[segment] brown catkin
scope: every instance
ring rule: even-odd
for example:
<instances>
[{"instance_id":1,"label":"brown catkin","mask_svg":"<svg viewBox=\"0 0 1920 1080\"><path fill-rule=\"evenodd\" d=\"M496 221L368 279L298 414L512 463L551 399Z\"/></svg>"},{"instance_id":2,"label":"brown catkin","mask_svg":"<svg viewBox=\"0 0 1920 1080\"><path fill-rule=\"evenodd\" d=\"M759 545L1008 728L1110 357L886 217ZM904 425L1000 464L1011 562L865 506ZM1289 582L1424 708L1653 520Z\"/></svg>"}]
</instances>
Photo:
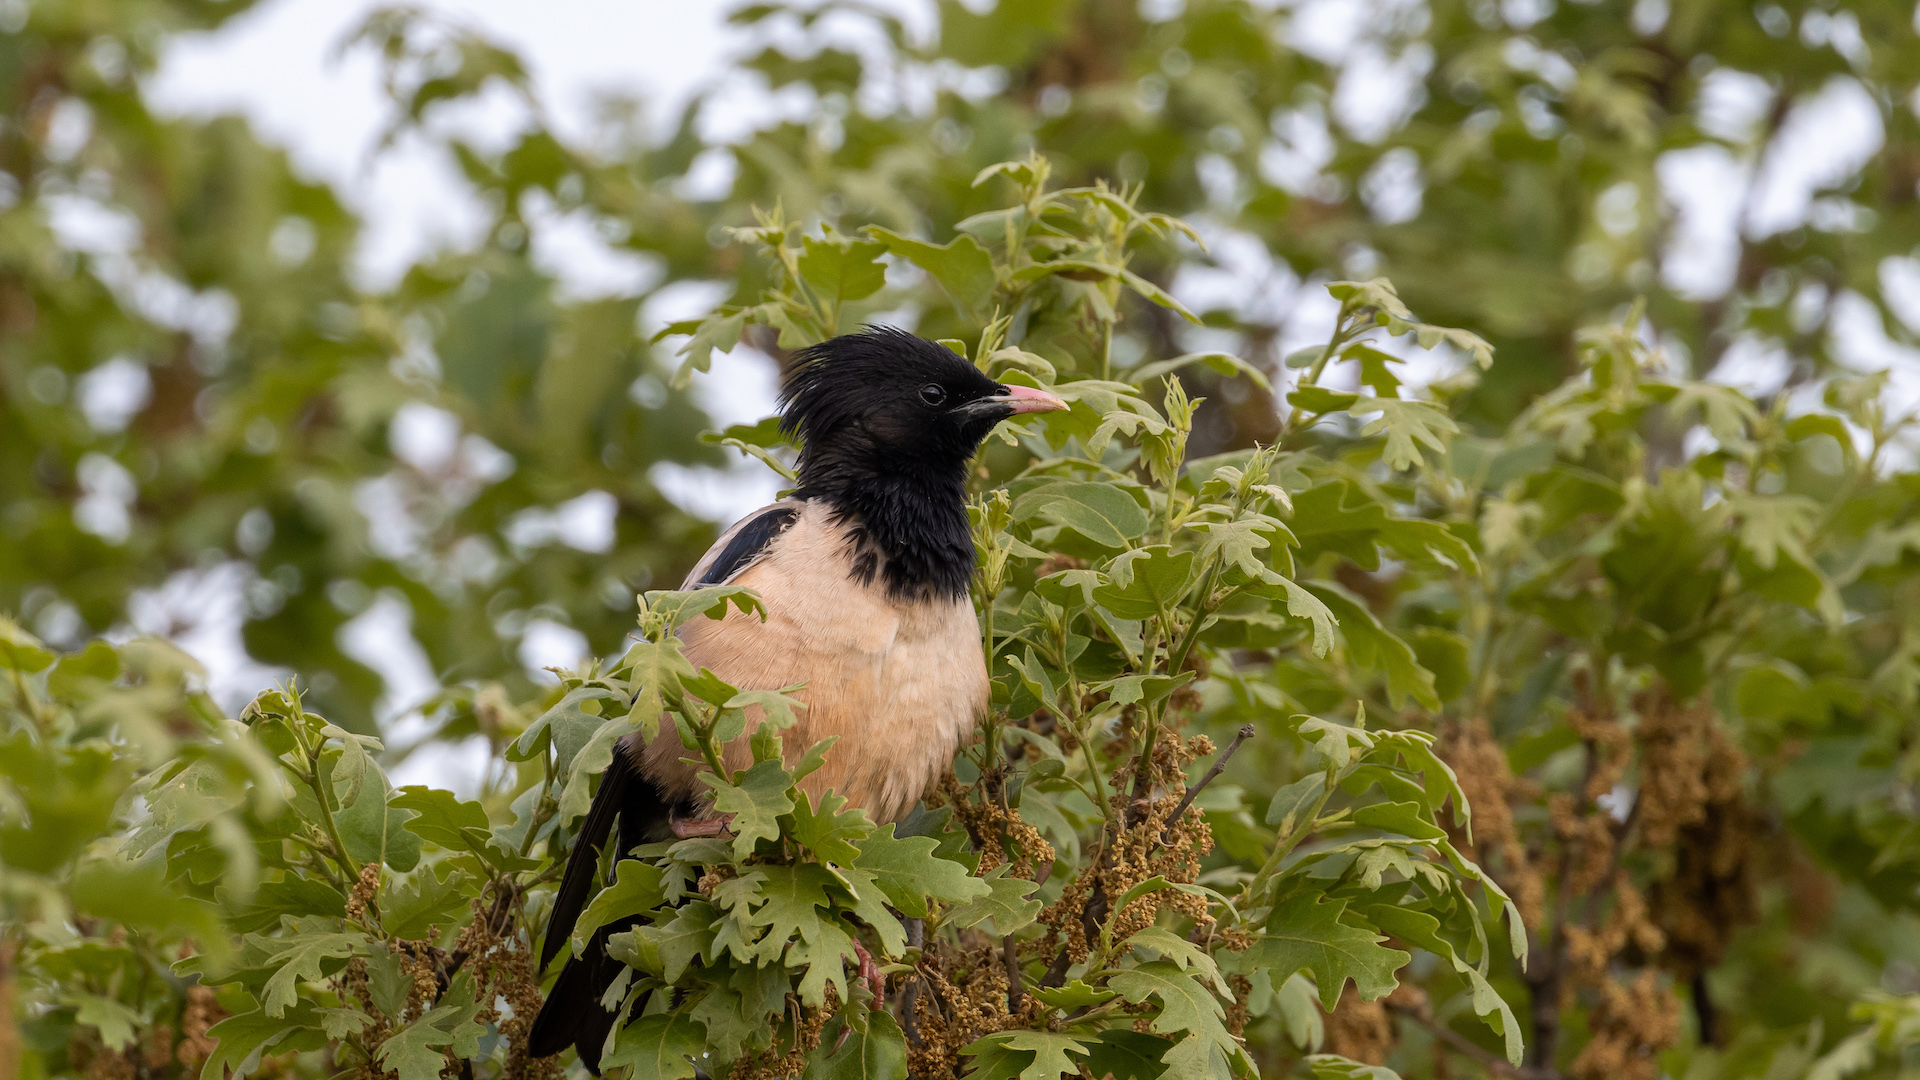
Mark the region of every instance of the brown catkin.
<instances>
[{"instance_id":1,"label":"brown catkin","mask_svg":"<svg viewBox=\"0 0 1920 1080\"><path fill-rule=\"evenodd\" d=\"M1335 1009L1325 1015L1326 1051L1369 1065L1384 1065L1393 1043L1392 1025L1383 1001L1362 1001L1357 993L1344 993Z\"/></svg>"},{"instance_id":2,"label":"brown catkin","mask_svg":"<svg viewBox=\"0 0 1920 1080\"><path fill-rule=\"evenodd\" d=\"M1436 750L1454 771L1472 812L1473 843L1467 842L1464 822L1448 828L1452 839L1468 858L1490 865L1511 893L1527 927L1538 930L1545 911L1545 883L1520 836L1512 807L1538 799L1540 784L1512 773L1506 752L1495 739L1486 719L1478 717L1444 727Z\"/></svg>"},{"instance_id":3,"label":"brown catkin","mask_svg":"<svg viewBox=\"0 0 1920 1080\"><path fill-rule=\"evenodd\" d=\"M1693 765L1693 775L1685 780L1665 779L1658 800L1657 831L1642 832L1647 844L1663 838L1673 849L1672 870L1651 884L1651 903L1669 940L1667 965L1685 979L1720 962L1734 931L1758 917L1755 857L1764 822L1748 801L1745 788L1747 759L1703 705L1679 714L1685 717L1684 737L1692 746L1684 755ZM1698 802L1678 807L1675 791Z\"/></svg>"},{"instance_id":4,"label":"brown catkin","mask_svg":"<svg viewBox=\"0 0 1920 1080\"><path fill-rule=\"evenodd\" d=\"M217 1042L206 1034L211 1027L227 1017L227 1012L219 1006L211 989L200 984L188 987L180 1024L180 1037L175 1048L175 1059L190 1071L196 1071L213 1053Z\"/></svg>"},{"instance_id":5,"label":"brown catkin","mask_svg":"<svg viewBox=\"0 0 1920 1080\"><path fill-rule=\"evenodd\" d=\"M377 860L363 866L353 889L346 908L347 918L354 921L364 921L368 907L378 887L382 865Z\"/></svg>"},{"instance_id":6,"label":"brown catkin","mask_svg":"<svg viewBox=\"0 0 1920 1080\"><path fill-rule=\"evenodd\" d=\"M1592 1036L1570 1066L1569 1075L1576 1080L1654 1080L1659 1074L1658 1053L1678 1043L1680 1033L1679 1002L1654 971L1643 971L1630 981L1606 983L1588 1018Z\"/></svg>"}]
</instances>

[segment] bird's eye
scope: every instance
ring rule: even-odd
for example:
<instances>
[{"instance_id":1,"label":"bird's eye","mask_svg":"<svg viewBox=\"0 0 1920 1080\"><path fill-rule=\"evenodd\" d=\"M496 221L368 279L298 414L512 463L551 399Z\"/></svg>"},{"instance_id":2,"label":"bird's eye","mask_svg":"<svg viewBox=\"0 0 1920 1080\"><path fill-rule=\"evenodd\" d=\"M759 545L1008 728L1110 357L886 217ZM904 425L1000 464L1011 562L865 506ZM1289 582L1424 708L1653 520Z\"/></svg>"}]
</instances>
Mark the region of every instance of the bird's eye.
<instances>
[{"instance_id":1,"label":"bird's eye","mask_svg":"<svg viewBox=\"0 0 1920 1080\"><path fill-rule=\"evenodd\" d=\"M930 406L941 406L947 398L947 391L940 385L931 383L922 387L919 392L920 399Z\"/></svg>"}]
</instances>

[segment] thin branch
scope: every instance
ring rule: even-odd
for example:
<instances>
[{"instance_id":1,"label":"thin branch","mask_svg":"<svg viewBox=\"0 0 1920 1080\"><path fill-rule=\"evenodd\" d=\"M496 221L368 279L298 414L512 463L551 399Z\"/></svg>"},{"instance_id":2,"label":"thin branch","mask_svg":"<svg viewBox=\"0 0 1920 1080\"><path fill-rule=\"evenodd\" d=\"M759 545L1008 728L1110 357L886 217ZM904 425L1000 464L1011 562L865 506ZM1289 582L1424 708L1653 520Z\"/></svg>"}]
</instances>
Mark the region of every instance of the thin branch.
<instances>
[{"instance_id":1,"label":"thin branch","mask_svg":"<svg viewBox=\"0 0 1920 1080\"><path fill-rule=\"evenodd\" d=\"M901 993L898 1008L901 1026L910 1044L916 1048L923 1046L924 1041L917 1027L916 1005L922 982L917 970L909 976ZM904 920L908 944L912 948L924 948L924 921L919 918L909 918Z\"/></svg>"},{"instance_id":2,"label":"thin branch","mask_svg":"<svg viewBox=\"0 0 1920 1080\"><path fill-rule=\"evenodd\" d=\"M1560 1074L1551 1068L1516 1067L1502 1057L1487 1050L1456 1032L1446 1025L1410 1007L1388 1002L1388 1009L1419 1024L1450 1048L1477 1061L1495 1075L1513 1077L1519 1080L1559 1080Z\"/></svg>"},{"instance_id":3,"label":"thin branch","mask_svg":"<svg viewBox=\"0 0 1920 1080\"><path fill-rule=\"evenodd\" d=\"M1023 1011L1024 1003L1023 978L1018 956L1017 941L1013 934L1006 934L1003 939L1002 957L1008 981L1007 998L1009 1013L1017 1015Z\"/></svg>"},{"instance_id":4,"label":"thin branch","mask_svg":"<svg viewBox=\"0 0 1920 1080\"><path fill-rule=\"evenodd\" d=\"M1245 741L1254 736L1256 732L1255 726L1250 723L1242 726L1234 738L1199 781L1189 789L1167 818L1168 825L1159 838L1162 845L1169 842L1173 826L1178 822L1203 789L1207 786L1223 771L1229 760Z\"/></svg>"}]
</instances>

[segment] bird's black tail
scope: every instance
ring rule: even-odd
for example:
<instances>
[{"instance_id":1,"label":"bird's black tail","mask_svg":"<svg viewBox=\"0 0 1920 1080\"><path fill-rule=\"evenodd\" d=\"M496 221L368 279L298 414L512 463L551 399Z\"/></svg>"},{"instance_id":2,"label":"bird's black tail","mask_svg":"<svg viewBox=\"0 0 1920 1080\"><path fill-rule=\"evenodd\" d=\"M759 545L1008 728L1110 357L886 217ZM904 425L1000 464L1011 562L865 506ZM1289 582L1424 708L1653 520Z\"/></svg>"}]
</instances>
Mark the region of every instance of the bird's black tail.
<instances>
[{"instance_id":1,"label":"bird's black tail","mask_svg":"<svg viewBox=\"0 0 1920 1080\"><path fill-rule=\"evenodd\" d=\"M618 818L620 851L666 836L671 808L655 784L640 772L634 758L640 750L617 747L578 834L551 913L540 960L543 971L570 936L591 895L601 850ZM641 920L628 919L600 928L587 943L584 952L568 960L527 1036L529 1057L546 1057L573 1046L588 1069L598 1076L601 1052L616 1017L599 1000L618 976L622 964L607 955L607 938L633 928Z\"/></svg>"}]
</instances>

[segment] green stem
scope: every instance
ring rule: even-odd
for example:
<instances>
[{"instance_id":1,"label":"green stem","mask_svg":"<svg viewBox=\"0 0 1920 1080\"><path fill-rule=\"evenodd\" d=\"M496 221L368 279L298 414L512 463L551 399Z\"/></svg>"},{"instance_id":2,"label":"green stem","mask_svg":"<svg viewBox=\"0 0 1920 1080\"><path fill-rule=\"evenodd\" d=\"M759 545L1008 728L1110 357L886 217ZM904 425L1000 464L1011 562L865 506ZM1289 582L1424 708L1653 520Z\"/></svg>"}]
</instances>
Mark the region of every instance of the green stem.
<instances>
[{"instance_id":1,"label":"green stem","mask_svg":"<svg viewBox=\"0 0 1920 1080\"><path fill-rule=\"evenodd\" d=\"M1257 902L1264 895L1267 885L1278 871L1284 859L1312 832L1320 814L1338 783L1338 778L1331 780L1308 812L1299 817L1290 831L1277 839L1274 850L1241 894L1241 899Z\"/></svg>"},{"instance_id":2,"label":"green stem","mask_svg":"<svg viewBox=\"0 0 1920 1080\"><path fill-rule=\"evenodd\" d=\"M704 717L705 722L693 720L702 756L712 772L723 781L732 783L732 777L725 767L713 742L713 731L721 710L721 706L714 706L713 711Z\"/></svg>"},{"instance_id":3,"label":"green stem","mask_svg":"<svg viewBox=\"0 0 1920 1080\"><path fill-rule=\"evenodd\" d=\"M289 726L309 763L304 778L315 795L324 831L333 849L330 857L347 871L346 878L349 883L357 883L361 868L348 852L339 832L330 805L332 794L322 780L319 768L324 741L313 743L306 736L304 711L297 711Z\"/></svg>"},{"instance_id":4,"label":"green stem","mask_svg":"<svg viewBox=\"0 0 1920 1080\"><path fill-rule=\"evenodd\" d=\"M1355 311L1351 300L1343 303L1336 320L1336 327L1328 342L1307 372L1296 384L1297 389L1316 385L1325 368L1341 347L1356 335L1356 329L1348 322ZM1276 445L1283 443L1287 435L1295 428L1305 411L1296 405L1285 419L1274 441Z\"/></svg>"},{"instance_id":5,"label":"green stem","mask_svg":"<svg viewBox=\"0 0 1920 1080\"><path fill-rule=\"evenodd\" d=\"M1170 675L1177 675L1183 668L1188 655L1195 644L1206 620L1219 606L1210 602L1211 592L1218 573L1219 565L1217 560L1204 574L1199 593L1200 603L1194 617L1175 650L1170 656L1168 669ZM1233 587L1222 597L1221 603L1238 592L1238 587Z\"/></svg>"},{"instance_id":6,"label":"green stem","mask_svg":"<svg viewBox=\"0 0 1920 1080\"><path fill-rule=\"evenodd\" d=\"M551 751L543 758L543 774L541 795L537 801L529 827L521 842L519 853L522 858L526 857L546 822L557 809L557 805L551 794L554 758Z\"/></svg>"}]
</instances>

